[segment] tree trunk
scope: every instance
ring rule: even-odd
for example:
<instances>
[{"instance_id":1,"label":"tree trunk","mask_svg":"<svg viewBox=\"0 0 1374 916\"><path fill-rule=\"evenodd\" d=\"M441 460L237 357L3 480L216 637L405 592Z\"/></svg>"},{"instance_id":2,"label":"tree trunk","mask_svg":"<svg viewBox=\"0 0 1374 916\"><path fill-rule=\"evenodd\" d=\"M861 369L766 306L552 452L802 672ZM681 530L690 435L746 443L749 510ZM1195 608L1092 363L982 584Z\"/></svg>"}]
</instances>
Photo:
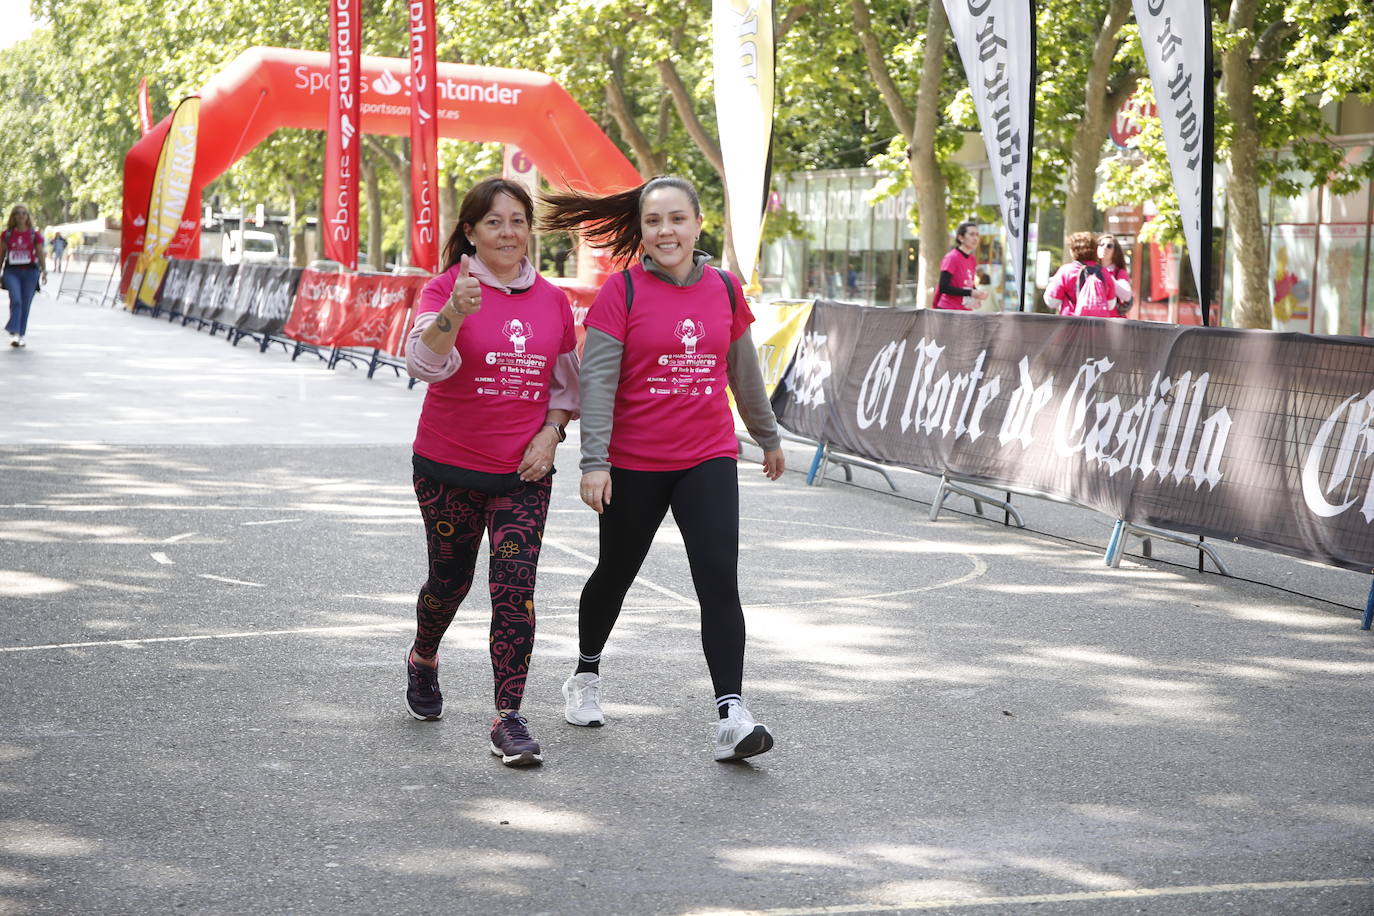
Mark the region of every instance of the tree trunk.
<instances>
[{"instance_id":1,"label":"tree trunk","mask_svg":"<svg viewBox=\"0 0 1374 916\"><path fill-rule=\"evenodd\" d=\"M1222 55L1223 80L1233 126L1230 149L1227 202L1232 252L1232 273L1235 284L1232 323L1239 328L1272 328L1272 307L1268 281L1267 256L1258 192L1259 131L1254 101L1254 72L1250 61L1256 14L1256 0L1238 0L1231 7L1228 33L1244 36Z\"/></svg>"},{"instance_id":2,"label":"tree trunk","mask_svg":"<svg viewBox=\"0 0 1374 916\"><path fill-rule=\"evenodd\" d=\"M607 63L611 74L604 89L608 108L618 127L622 136L629 145L636 160L636 165L642 179L663 173L666 168L666 156L656 151L651 141L640 128L631 109L630 101L625 97L622 77L623 51L618 49L607 55Z\"/></svg>"},{"instance_id":3,"label":"tree trunk","mask_svg":"<svg viewBox=\"0 0 1374 916\"><path fill-rule=\"evenodd\" d=\"M384 161L397 177L402 199L402 208L405 230L402 236L402 245L397 264L410 264L410 229L412 218L412 209L409 158L409 140L403 137L401 141L402 154L398 154L391 149L385 141L369 134L367 139L371 147L381 155Z\"/></svg>"},{"instance_id":4,"label":"tree trunk","mask_svg":"<svg viewBox=\"0 0 1374 916\"><path fill-rule=\"evenodd\" d=\"M946 183L935 153L934 140L940 114L939 99L945 53L945 41L948 30L948 19L941 0L930 0L925 49L912 132L909 138L909 162L918 211L919 246L917 304L926 308L932 304L939 277L939 266L949 242L949 224Z\"/></svg>"},{"instance_id":5,"label":"tree trunk","mask_svg":"<svg viewBox=\"0 0 1374 916\"><path fill-rule=\"evenodd\" d=\"M1084 114L1072 139L1064 211L1064 250L1068 252L1068 236L1077 231L1092 231L1096 210L1094 199L1098 169L1111 121L1120 102L1119 92L1113 92L1109 84L1117 43L1117 35L1131 15L1131 0L1113 0L1099 29L1084 90Z\"/></svg>"},{"instance_id":6,"label":"tree trunk","mask_svg":"<svg viewBox=\"0 0 1374 916\"><path fill-rule=\"evenodd\" d=\"M868 68L896 125L908 144L908 163L916 200L919 250L916 304L927 308L932 304L939 273L939 266L949 243L946 183L935 153L934 142L940 114L939 97L943 70L948 20L941 0L929 0L924 53L914 112L908 108L889 70L885 54L874 33L866 0L850 0L856 33L863 48Z\"/></svg>"},{"instance_id":7,"label":"tree trunk","mask_svg":"<svg viewBox=\"0 0 1374 916\"><path fill-rule=\"evenodd\" d=\"M384 248L381 194L375 167L367 156L362 156L360 166L368 212L367 223L367 264L376 272L384 269Z\"/></svg>"},{"instance_id":8,"label":"tree trunk","mask_svg":"<svg viewBox=\"0 0 1374 916\"><path fill-rule=\"evenodd\" d=\"M460 205L460 200L454 178L451 174L445 174L442 181L439 192L441 230L440 239L440 255L442 259L442 251L455 227Z\"/></svg>"}]
</instances>

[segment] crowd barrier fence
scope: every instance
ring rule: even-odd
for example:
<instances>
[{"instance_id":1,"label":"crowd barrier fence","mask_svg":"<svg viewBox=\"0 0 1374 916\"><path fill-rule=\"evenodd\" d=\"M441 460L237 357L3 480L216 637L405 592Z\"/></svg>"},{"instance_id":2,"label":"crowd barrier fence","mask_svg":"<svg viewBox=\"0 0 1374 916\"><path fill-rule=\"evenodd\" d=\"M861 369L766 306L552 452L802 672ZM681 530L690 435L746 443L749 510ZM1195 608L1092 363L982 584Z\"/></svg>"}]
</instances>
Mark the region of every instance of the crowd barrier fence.
<instances>
[{"instance_id":1,"label":"crowd barrier fence","mask_svg":"<svg viewBox=\"0 0 1374 916\"><path fill-rule=\"evenodd\" d=\"M757 305L754 337L776 412L789 440L816 446L807 484L820 485L829 464L873 470L898 489L887 469L900 467L936 476L941 482L929 516L935 521L952 493L1004 509L1004 524L1025 525L1012 493L1065 502L1101 512L1116 522L1103 560L1116 567L1128 537L1158 538L1195 546L1229 575L1215 543L1235 542L1363 572L1374 572L1374 340L1027 314L993 314L877 309L825 301ZM326 269L172 260L152 312L215 333L223 327L232 346L249 337L264 351L277 342L294 358L309 351L327 364L403 368L403 340L425 276L350 274ZM62 281L58 294L107 301L116 272L113 256L92 251L77 282ZM1374 587L1362 623L1368 630L1374 617ZM978 487L1003 491L1002 500Z\"/></svg>"}]
</instances>

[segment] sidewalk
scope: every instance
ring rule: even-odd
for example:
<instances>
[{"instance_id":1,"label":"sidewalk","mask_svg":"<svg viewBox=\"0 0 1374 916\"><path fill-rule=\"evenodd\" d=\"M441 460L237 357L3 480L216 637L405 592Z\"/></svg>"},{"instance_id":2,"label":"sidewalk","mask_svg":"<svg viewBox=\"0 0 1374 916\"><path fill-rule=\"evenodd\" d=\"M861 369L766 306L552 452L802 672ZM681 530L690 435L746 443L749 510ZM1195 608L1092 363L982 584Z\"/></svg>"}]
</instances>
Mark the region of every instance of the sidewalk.
<instances>
[{"instance_id":1,"label":"sidewalk","mask_svg":"<svg viewBox=\"0 0 1374 916\"><path fill-rule=\"evenodd\" d=\"M750 631L744 693L778 737L774 751L735 766L711 761L712 711L689 572L672 522L663 528L606 652L607 727L579 730L562 722L559 688L576 654L576 602L597 551L595 517L577 501L575 434L562 449L537 593L539 629L524 709L546 752L542 768L505 769L485 749L491 691L482 574L443 645L444 721L419 724L402 710L403 664L425 552L406 459L424 388L241 345L143 316L45 298L35 305L27 349L0 355L0 913L312 913L828 914L849 913L1374 913L1374 728L1368 714L1374 638L1357 627L1368 578L1229 546L1225 558L1239 572L1337 602L1189 569L1196 554L1156 544L1167 563L1130 557L1115 571L1102 564L1108 520L1052 502L1018 500L1032 531L953 512L927 521L934 480L901 471L897 498L873 472L856 470L856 485L804 486L810 451L789 447L790 472L774 484L742 462L741 589Z\"/></svg>"}]
</instances>

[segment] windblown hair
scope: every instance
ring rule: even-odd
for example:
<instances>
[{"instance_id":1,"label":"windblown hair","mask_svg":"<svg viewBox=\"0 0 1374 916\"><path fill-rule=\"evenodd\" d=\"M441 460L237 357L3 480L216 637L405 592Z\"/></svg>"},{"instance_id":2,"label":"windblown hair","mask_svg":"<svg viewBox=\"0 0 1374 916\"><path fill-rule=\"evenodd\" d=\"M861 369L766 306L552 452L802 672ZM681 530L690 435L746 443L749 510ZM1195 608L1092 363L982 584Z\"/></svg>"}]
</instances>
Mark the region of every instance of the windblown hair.
<instances>
[{"instance_id":1,"label":"windblown hair","mask_svg":"<svg viewBox=\"0 0 1374 916\"><path fill-rule=\"evenodd\" d=\"M623 263L631 262L643 248L640 214L642 201L649 192L664 187L677 188L688 196L696 216L701 216L699 199L694 187L684 179L673 176L656 176L638 187L611 195L595 197L574 193L553 193L541 196L541 212L537 223L540 232L563 231L577 234L592 247L608 250L613 261Z\"/></svg>"},{"instance_id":2,"label":"windblown hair","mask_svg":"<svg viewBox=\"0 0 1374 916\"><path fill-rule=\"evenodd\" d=\"M520 203L525 211L527 221L532 225L534 217L534 206L532 198L524 186L516 182L493 176L480 182L468 191L461 204L455 227L443 250L441 272L446 271L458 262L464 254L473 255L476 247L467 238L466 233L486 216L493 206L496 197L500 194L506 194Z\"/></svg>"},{"instance_id":3,"label":"windblown hair","mask_svg":"<svg viewBox=\"0 0 1374 916\"><path fill-rule=\"evenodd\" d=\"M1102 260L1103 266L1115 269L1125 269L1127 266L1124 251L1119 241L1111 234L1104 234L1098 237L1096 245L1100 246L1103 240L1111 240L1113 243L1112 254L1109 259Z\"/></svg>"},{"instance_id":4,"label":"windblown hair","mask_svg":"<svg viewBox=\"0 0 1374 916\"><path fill-rule=\"evenodd\" d=\"M1092 232L1083 231L1071 234L1067 241L1070 254L1075 261L1096 261L1097 235Z\"/></svg>"}]
</instances>

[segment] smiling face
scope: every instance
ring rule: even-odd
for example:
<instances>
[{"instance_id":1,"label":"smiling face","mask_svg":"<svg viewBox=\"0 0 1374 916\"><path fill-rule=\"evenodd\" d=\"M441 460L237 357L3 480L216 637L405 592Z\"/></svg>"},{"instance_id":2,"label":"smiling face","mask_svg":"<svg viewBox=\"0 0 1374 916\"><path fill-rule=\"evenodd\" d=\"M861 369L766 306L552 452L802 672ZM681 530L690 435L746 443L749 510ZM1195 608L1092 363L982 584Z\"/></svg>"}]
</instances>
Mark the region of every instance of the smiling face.
<instances>
[{"instance_id":1,"label":"smiling face","mask_svg":"<svg viewBox=\"0 0 1374 916\"><path fill-rule=\"evenodd\" d=\"M10 215L9 222L9 228L16 229L23 231L29 229L31 225L30 215L28 209L21 205L13 208Z\"/></svg>"},{"instance_id":2,"label":"smiling face","mask_svg":"<svg viewBox=\"0 0 1374 916\"><path fill-rule=\"evenodd\" d=\"M505 280L513 279L519 272L522 260L527 254L529 234L531 230L528 215L523 204L508 194L498 193L493 197L491 208L474 224L465 226L465 236L473 244L477 257L498 277Z\"/></svg>"},{"instance_id":3,"label":"smiling face","mask_svg":"<svg viewBox=\"0 0 1374 916\"><path fill-rule=\"evenodd\" d=\"M687 193L679 188L665 186L651 190L641 201L640 220L644 248L657 266L682 281L690 274L693 265L692 253L703 223L703 217L696 209Z\"/></svg>"}]
</instances>

